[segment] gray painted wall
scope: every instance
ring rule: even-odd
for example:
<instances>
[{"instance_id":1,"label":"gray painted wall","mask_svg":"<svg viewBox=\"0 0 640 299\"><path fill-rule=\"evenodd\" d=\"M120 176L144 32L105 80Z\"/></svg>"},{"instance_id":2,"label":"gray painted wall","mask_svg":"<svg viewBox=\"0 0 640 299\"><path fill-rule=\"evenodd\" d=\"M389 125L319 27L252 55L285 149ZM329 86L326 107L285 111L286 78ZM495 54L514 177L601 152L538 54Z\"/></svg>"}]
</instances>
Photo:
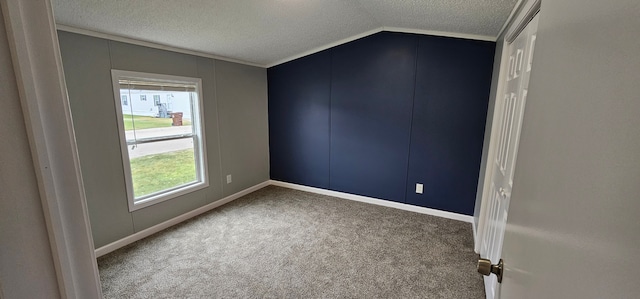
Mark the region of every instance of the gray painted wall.
<instances>
[{"instance_id":1,"label":"gray painted wall","mask_svg":"<svg viewBox=\"0 0 640 299\"><path fill-rule=\"evenodd\" d=\"M95 246L100 247L177 216L269 179L268 150L266 69L134 45L65 32L59 32L59 38L84 181ZM111 69L125 70L202 78L203 87L203 102L210 186L174 199L160 203L132 212L128 211L124 177L111 79ZM233 174L233 182L227 185L222 174Z\"/></svg>"},{"instance_id":2,"label":"gray painted wall","mask_svg":"<svg viewBox=\"0 0 640 299\"><path fill-rule=\"evenodd\" d=\"M232 174L233 182L225 186L224 196L230 195L251 186L262 182L269 177L268 122L267 84L266 69L259 68L222 61L215 61L216 75L216 84L218 103L222 161L221 162L225 183L227 174Z\"/></svg>"},{"instance_id":3,"label":"gray painted wall","mask_svg":"<svg viewBox=\"0 0 640 299\"><path fill-rule=\"evenodd\" d=\"M45 294L50 298L59 298L59 291L41 202L24 120L12 65L3 17L0 12L0 81L2 85L0 89L0 98L2 105L2 117L0 117L0 135L3 139L0 143L0 201L0 298L40 298Z\"/></svg>"},{"instance_id":4,"label":"gray painted wall","mask_svg":"<svg viewBox=\"0 0 640 299\"><path fill-rule=\"evenodd\" d=\"M548 1L543 0L527 101L524 117L503 251L506 270L502 286L502 298L637 298L640 293L640 219L640 42L640 4L637 0L591 1L576 0Z\"/></svg>"}]
</instances>

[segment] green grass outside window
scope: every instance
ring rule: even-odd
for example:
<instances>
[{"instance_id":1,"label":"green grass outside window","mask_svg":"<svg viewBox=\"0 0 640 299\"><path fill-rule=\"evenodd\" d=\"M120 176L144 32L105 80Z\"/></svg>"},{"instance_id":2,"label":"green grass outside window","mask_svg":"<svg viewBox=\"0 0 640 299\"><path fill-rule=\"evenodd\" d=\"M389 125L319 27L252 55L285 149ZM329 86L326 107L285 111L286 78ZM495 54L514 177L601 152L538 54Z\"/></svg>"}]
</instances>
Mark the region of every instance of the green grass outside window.
<instances>
[{"instance_id":1,"label":"green grass outside window","mask_svg":"<svg viewBox=\"0 0 640 299\"><path fill-rule=\"evenodd\" d=\"M131 167L134 195L136 198L153 193L196 181L196 168L193 149L189 149L172 152L145 156L131 159Z\"/></svg>"}]
</instances>

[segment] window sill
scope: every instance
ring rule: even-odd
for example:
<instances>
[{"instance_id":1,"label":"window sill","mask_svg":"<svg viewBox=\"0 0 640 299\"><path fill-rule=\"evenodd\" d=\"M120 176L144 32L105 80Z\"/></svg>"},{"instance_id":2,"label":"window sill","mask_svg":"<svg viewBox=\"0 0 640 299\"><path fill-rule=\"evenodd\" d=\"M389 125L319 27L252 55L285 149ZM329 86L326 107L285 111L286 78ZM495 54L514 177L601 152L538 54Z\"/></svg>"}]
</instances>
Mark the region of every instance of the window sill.
<instances>
[{"instance_id":1,"label":"window sill","mask_svg":"<svg viewBox=\"0 0 640 299\"><path fill-rule=\"evenodd\" d=\"M187 185L173 190L169 191L147 198L138 201L131 205L132 200L129 200L129 212L133 212L140 209L163 202L168 200L173 199L192 192L203 189L208 187L209 185L208 181L205 181Z\"/></svg>"}]
</instances>

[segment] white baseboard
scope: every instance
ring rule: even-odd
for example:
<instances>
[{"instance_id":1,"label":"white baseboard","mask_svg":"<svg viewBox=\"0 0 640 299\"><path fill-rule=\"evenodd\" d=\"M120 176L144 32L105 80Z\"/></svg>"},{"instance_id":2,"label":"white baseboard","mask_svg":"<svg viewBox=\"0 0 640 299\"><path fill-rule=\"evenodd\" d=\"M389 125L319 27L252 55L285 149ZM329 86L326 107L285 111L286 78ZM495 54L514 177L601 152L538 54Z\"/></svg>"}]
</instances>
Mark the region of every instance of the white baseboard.
<instances>
[{"instance_id":1,"label":"white baseboard","mask_svg":"<svg viewBox=\"0 0 640 299\"><path fill-rule=\"evenodd\" d=\"M228 203L236 199L255 191L267 186L270 185L270 181L266 181L243 190L219 200L196 209L173 218L148 228L140 231L121 239L101 247L95 250L96 257L99 257L142 239L177 224Z\"/></svg>"},{"instance_id":2,"label":"white baseboard","mask_svg":"<svg viewBox=\"0 0 640 299\"><path fill-rule=\"evenodd\" d=\"M471 223L473 223L473 216L466 215L417 206L368 197L341 192L306 186L272 180L269 180L270 184L277 186L298 190L325 195L351 200L368 203L376 205L388 207L430 215L445 218Z\"/></svg>"},{"instance_id":3,"label":"white baseboard","mask_svg":"<svg viewBox=\"0 0 640 299\"><path fill-rule=\"evenodd\" d=\"M178 216L158 224L96 249L95 252L96 257L102 256L137 241L194 217L230 202L243 196L272 184L273 185L298 190L325 195L393 208L425 214L445 218L471 223L473 224L474 241L476 241L476 236L475 225L471 216L428 208L357 195L341 192L277 181L273 180L269 180L246 189L204 206Z\"/></svg>"}]
</instances>

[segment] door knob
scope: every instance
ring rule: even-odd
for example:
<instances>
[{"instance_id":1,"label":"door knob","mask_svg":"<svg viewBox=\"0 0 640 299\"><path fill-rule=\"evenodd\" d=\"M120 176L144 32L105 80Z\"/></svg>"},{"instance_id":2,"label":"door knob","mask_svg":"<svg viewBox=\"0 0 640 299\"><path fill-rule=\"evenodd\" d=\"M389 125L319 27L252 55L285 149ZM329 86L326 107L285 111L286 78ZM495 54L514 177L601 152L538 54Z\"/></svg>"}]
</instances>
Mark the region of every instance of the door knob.
<instances>
[{"instance_id":1,"label":"door knob","mask_svg":"<svg viewBox=\"0 0 640 299\"><path fill-rule=\"evenodd\" d=\"M503 261L501 258L498 264L493 264L492 265L491 260L487 259L479 258L478 262L477 267L478 272L486 276L488 276L492 273L496 275L497 277L498 282L501 283L503 274Z\"/></svg>"}]
</instances>

